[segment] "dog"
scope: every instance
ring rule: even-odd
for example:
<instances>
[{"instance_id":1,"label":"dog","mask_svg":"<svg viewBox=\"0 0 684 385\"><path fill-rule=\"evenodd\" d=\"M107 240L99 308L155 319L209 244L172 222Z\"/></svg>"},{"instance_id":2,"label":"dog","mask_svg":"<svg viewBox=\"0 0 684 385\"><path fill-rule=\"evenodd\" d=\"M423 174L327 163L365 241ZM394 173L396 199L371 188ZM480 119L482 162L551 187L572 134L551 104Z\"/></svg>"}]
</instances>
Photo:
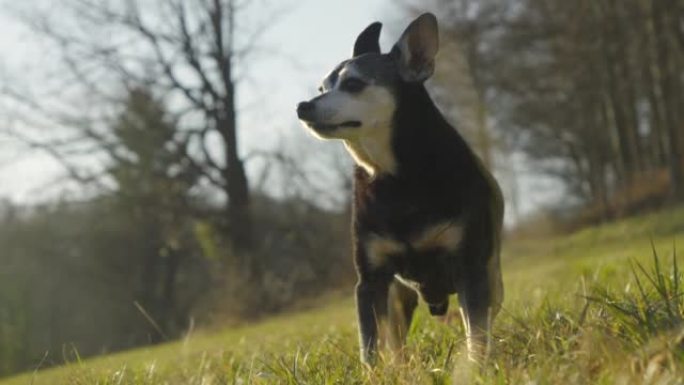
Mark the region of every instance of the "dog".
<instances>
[{"instance_id":1,"label":"dog","mask_svg":"<svg viewBox=\"0 0 684 385\"><path fill-rule=\"evenodd\" d=\"M447 122L430 97L423 83L433 74L439 45L437 19L433 14L427 13L415 19L406 29L388 54L381 53L379 43L381 23L373 23L360 33L354 45L352 58L341 62L325 78L319 88L320 95L297 105L298 119L319 139L340 139L354 160L353 239L354 261L358 276L356 295L360 340L360 356L364 363L373 364L376 360L380 325L386 323L389 346L398 351L402 348L419 298L426 302L432 315L441 316L447 313L450 295L457 294L466 335L468 358L479 363L489 355L491 325L501 306L503 290L499 257L504 208L502 194L496 181L456 130Z\"/></svg>"}]
</instances>

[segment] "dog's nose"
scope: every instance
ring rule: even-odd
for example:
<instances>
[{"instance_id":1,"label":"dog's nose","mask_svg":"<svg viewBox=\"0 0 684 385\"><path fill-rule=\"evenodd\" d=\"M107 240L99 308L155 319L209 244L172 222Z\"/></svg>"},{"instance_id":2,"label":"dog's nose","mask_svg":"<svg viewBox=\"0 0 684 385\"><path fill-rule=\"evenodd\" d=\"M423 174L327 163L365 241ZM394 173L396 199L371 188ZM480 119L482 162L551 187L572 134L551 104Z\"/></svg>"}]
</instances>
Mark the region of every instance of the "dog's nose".
<instances>
[{"instance_id":1,"label":"dog's nose","mask_svg":"<svg viewBox=\"0 0 684 385\"><path fill-rule=\"evenodd\" d=\"M315 104L310 102L302 102L298 104L297 109L297 114L300 119L306 120L311 117L311 115L313 112L315 108Z\"/></svg>"}]
</instances>

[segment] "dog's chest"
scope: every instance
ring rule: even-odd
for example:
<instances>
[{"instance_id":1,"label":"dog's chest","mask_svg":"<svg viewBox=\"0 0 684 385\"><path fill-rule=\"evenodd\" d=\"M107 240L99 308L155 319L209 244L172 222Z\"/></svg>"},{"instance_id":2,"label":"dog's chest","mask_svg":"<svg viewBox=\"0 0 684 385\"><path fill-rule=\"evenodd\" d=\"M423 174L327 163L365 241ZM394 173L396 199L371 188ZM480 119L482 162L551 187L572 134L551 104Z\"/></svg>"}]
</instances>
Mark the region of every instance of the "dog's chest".
<instances>
[{"instance_id":1,"label":"dog's chest","mask_svg":"<svg viewBox=\"0 0 684 385\"><path fill-rule=\"evenodd\" d=\"M465 231L463 213L456 209L458 198L447 189L432 185L421 185L394 178L368 180L364 178L357 178L356 212L357 230L356 236L362 241L367 266L372 269L386 268L405 277L419 276L424 269L448 264L463 241Z\"/></svg>"},{"instance_id":2,"label":"dog's chest","mask_svg":"<svg viewBox=\"0 0 684 385\"><path fill-rule=\"evenodd\" d=\"M428 225L408 236L389 233L368 233L364 244L369 265L373 268L379 268L391 264L403 270L416 270L411 267L416 263L430 263L427 259L451 253L457 251L462 241L464 232L461 224L453 221L444 221Z\"/></svg>"},{"instance_id":3,"label":"dog's chest","mask_svg":"<svg viewBox=\"0 0 684 385\"><path fill-rule=\"evenodd\" d=\"M372 179L364 173L357 176L355 202L357 219L362 226L361 231L385 235L398 240L407 241L411 238L419 239L423 235L431 232L433 227L438 227L447 222L456 222L462 214L458 194L453 192L447 187L430 183L424 180L406 180L401 178L390 176L381 177Z\"/></svg>"}]
</instances>

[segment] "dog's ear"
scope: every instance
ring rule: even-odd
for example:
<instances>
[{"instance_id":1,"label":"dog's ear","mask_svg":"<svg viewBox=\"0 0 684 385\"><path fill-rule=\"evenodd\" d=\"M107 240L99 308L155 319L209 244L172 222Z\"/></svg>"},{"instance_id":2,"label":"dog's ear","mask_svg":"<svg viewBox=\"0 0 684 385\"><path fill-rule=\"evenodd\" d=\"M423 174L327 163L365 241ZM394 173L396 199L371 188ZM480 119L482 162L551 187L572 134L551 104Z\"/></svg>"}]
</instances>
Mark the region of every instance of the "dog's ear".
<instances>
[{"instance_id":1,"label":"dog's ear","mask_svg":"<svg viewBox=\"0 0 684 385\"><path fill-rule=\"evenodd\" d=\"M422 82L429 78L434 72L435 60L439 45L437 18L432 13L424 13L413 21L406 29L391 51L391 55L397 62L400 75L404 81L411 82Z\"/></svg>"},{"instance_id":2,"label":"dog's ear","mask_svg":"<svg viewBox=\"0 0 684 385\"><path fill-rule=\"evenodd\" d=\"M379 38L380 32L383 25L379 22L374 22L364 29L358 36L354 45L353 52L353 57L355 57L367 53L380 53Z\"/></svg>"}]
</instances>

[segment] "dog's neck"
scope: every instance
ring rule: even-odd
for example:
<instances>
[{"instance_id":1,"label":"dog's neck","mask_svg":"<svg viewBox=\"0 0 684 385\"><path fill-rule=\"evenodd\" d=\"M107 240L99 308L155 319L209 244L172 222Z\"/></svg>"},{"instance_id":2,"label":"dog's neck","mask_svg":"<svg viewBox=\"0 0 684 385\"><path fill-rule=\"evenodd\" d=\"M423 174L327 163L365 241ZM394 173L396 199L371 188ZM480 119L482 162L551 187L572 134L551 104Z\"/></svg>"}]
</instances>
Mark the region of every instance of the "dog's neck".
<instances>
[{"instance_id":1,"label":"dog's neck","mask_svg":"<svg viewBox=\"0 0 684 385\"><path fill-rule=\"evenodd\" d=\"M420 84L406 86L398 91L397 108L391 122L375 122L371 135L344 140L345 147L358 165L367 172L372 179L382 175L391 175L411 179L422 179L434 176L440 177L444 169L457 168L469 166L471 162L470 151L464 141L446 121L431 99L424 86Z\"/></svg>"},{"instance_id":2,"label":"dog's neck","mask_svg":"<svg viewBox=\"0 0 684 385\"><path fill-rule=\"evenodd\" d=\"M393 136L394 152L397 162L397 172L403 179L439 181L447 175L451 178L461 179L473 167L473 154L461 136L446 120L429 95L423 84L407 84L397 90L397 106L394 118Z\"/></svg>"},{"instance_id":3,"label":"dog's neck","mask_svg":"<svg viewBox=\"0 0 684 385\"><path fill-rule=\"evenodd\" d=\"M373 130L373 135L367 135L361 138L348 139L344 141L345 147L357 164L361 167L372 177L382 174L395 174L397 169L397 162L392 143L392 130L390 122L377 122Z\"/></svg>"}]
</instances>

